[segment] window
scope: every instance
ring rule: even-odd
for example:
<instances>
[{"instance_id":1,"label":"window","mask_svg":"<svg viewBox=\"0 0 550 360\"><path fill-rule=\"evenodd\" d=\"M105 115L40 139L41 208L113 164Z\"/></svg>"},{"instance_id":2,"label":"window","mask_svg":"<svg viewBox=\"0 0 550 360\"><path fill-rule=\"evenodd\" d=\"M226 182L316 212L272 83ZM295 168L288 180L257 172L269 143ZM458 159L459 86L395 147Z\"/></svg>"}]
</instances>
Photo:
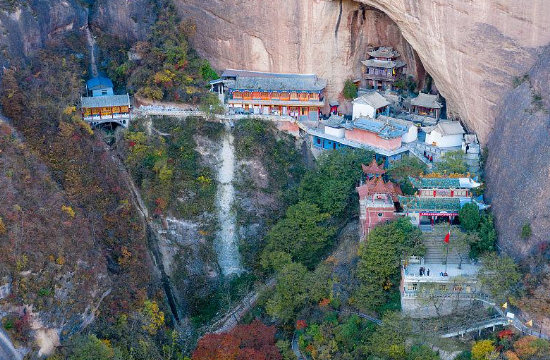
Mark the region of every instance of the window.
<instances>
[{"instance_id":1,"label":"window","mask_svg":"<svg viewBox=\"0 0 550 360\"><path fill-rule=\"evenodd\" d=\"M438 288L439 291L447 291L447 286L444 284L440 284Z\"/></svg>"},{"instance_id":2,"label":"window","mask_svg":"<svg viewBox=\"0 0 550 360\"><path fill-rule=\"evenodd\" d=\"M320 144L321 142L320 138L317 138L317 144Z\"/></svg>"},{"instance_id":3,"label":"window","mask_svg":"<svg viewBox=\"0 0 550 360\"><path fill-rule=\"evenodd\" d=\"M378 213L378 217L381 218L383 217L383 213Z\"/></svg>"},{"instance_id":4,"label":"window","mask_svg":"<svg viewBox=\"0 0 550 360\"><path fill-rule=\"evenodd\" d=\"M407 290L410 291L417 291L418 289L418 284L416 283L412 283L407 285Z\"/></svg>"}]
</instances>

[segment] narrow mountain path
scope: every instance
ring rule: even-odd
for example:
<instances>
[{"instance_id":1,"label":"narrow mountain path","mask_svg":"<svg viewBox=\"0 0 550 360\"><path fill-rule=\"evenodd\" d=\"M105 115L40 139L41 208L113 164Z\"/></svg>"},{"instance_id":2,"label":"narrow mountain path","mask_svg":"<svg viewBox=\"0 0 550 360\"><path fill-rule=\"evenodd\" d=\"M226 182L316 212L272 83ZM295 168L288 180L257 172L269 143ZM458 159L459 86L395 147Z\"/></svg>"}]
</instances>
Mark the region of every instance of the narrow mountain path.
<instances>
[{"instance_id":1,"label":"narrow mountain path","mask_svg":"<svg viewBox=\"0 0 550 360\"><path fill-rule=\"evenodd\" d=\"M97 59L96 55L98 48L97 49L97 44L91 32L90 28L89 23L87 23L84 30L85 32L88 45L90 48L90 70L93 77L97 77L98 75Z\"/></svg>"},{"instance_id":2,"label":"narrow mountain path","mask_svg":"<svg viewBox=\"0 0 550 360\"><path fill-rule=\"evenodd\" d=\"M22 360L23 358L19 352L15 348L8 335L0 328L0 359L5 360Z\"/></svg>"}]
</instances>

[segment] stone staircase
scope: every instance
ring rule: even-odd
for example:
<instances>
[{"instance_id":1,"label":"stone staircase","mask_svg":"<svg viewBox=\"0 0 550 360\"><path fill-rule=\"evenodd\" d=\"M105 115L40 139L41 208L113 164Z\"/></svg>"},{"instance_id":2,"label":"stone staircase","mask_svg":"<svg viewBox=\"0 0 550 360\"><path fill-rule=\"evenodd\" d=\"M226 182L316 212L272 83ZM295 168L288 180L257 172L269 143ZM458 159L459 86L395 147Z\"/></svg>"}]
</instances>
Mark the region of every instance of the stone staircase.
<instances>
[{"instance_id":1,"label":"stone staircase","mask_svg":"<svg viewBox=\"0 0 550 360\"><path fill-rule=\"evenodd\" d=\"M445 264L446 246L444 239L448 231L448 227L434 227L433 231L427 232L423 232L424 245L426 246L426 253L424 257L424 263L440 264ZM460 264L460 258L459 253L455 251L450 246L448 257L448 264ZM467 250L462 253L462 264L466 264L470 263L470 261ZM461 230L453 227L451 230L451 243L453 239L453 232L457 232Z\"/></svg>"},{"instance_id":2,"label":"stone staircase","mask_svg":"<svg viewBox=\"0 0 550 360\"><path fill-rule=\"evenodd\" d=\"M406 146L411 154L412 154L425 164L427 165L430 170L433 166L433 165L430 161L425 158L423 153L416 147L414 143L412 144L407 144Z\"/></svg>"}]
</instances>

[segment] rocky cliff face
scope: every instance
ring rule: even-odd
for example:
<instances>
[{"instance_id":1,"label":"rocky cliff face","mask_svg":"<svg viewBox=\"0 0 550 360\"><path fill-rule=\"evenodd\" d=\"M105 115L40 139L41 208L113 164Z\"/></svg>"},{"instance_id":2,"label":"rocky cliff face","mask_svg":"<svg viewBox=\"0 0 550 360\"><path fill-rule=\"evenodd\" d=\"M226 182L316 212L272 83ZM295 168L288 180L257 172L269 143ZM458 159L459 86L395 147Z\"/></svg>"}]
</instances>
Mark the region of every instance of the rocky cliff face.
<instances>
[{"instance_id":1,"label":"rocky cliff face","mask_svg":"<svg viewBox=\"0 0 550 360\"><path fill-rule=\"evenodd\" d=\"M141 40L147 37L150 26L154 23L155 17L155 2L147 0L130 1L96 0L91 15L91 23L105 32L122 38L131 41Z\"/></svg>"},{"instance_id":2,"label":"rocky cliff face","mask_svg":"<svg viewBox=\"0 0 550 360\"><path fill-rule=\"evenodd\" d=\"M192 45L217 68L242 68L263 71L316 73L329 81L330 98L336 98L340 95L345 79L359 78L361 71L361 61L365 59L367 46L390 45L398 49L409 65L409 72L414 75L420 74L423 79L423 68L416 54L403 37L398 27L388 16L372 7L364 6L351 1L286 0L273 2L249 0L241 1L234 0L206 2L199 0L174 0L182 16L194 20L197 25L197 32Z\"/></svg>"},{"instance_id":3,"label":"rocky cliff face","mask_svg":"<svg viewBox=\"0 0 550 360\"><path fill-rule=\"evenodd\" d=\"M17 7L8 7L0 6L0 30L2 34L0 38L0 46L2 50L0 54L0 65L8 66L13 59L19 57L25 58L50 41L70 31L82 29L87 24L87 13L81 2L77 0L33 0Z\"/></svg>"},{"instance_id":4,"label":"rocky cliff face","mask_svg":"<svg viewBox=\"0 0 550 360\"><path fill-rule=\"evenodd\" d=\"M300 0L269 1L265 0L231 0L225 1L175 0L182 15L196 20L198 32L193 45L219 68L233 67L259 70L313 72L328 79L332 95L341 91L343 80L360 75L359 61L364 58L366 45L389 44L398 47L408 58L414 58L413 50L406 50L405 40L417 53L426 70L433 76L439 89L448 102L451 113L459 117L485 141L492 127L500 99L510 87L511 77L526 71L533 63L540 47L550 42L550 12L545 10L544 0L534 0L529 7L512 0L461 1L439 0ZM372 8L382 11L385 16Z\"/></svg>"},{"instance_id":5,"label":"rocky cliff face","mask_svg":"<svg viewBox=\"0 0 550 360\"><path fill-rule=\"evenodd\" d=\"M503 105L496 118L494 131L489 142L489 158L487 166L489 193L493 201L493 211L497 218L497 225L499 232L499 240L502 247L518 259L541 251L538 247L547 245L550 228L550 218L547 213L550 208L549 186L550 168L550 159L548 155L550 151L550 92L547 87L550 82L550 46L543 53L528 74L516 80L517 87L504 98ZM524 224L530 224L534 234L528 239L521 239L521 229Z\"/></svg>"}]
</instances>

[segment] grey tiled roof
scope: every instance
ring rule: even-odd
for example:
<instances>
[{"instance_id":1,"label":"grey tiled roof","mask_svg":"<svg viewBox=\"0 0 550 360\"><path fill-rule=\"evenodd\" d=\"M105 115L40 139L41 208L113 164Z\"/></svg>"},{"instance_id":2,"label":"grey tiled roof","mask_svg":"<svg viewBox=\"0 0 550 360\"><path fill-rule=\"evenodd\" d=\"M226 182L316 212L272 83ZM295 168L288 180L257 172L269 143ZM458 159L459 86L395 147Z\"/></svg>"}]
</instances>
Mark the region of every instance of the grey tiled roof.
<instances>
[{"instance_id":1,"label":"grey tiled roof","mask_svg":"<svg viewBox=\"0 0 550 360\"><path fill-rule=\"evenodd\" d=\"M236 77L235 82L227 84L230 89L247 90L290 91L321 91L325 88L327 84L325 80L319 78L313 74L281 74L269 73L247 72L232 70L228 70L221 76Z\"/></svg>"},{"instance_id":2,"label":"grey tiled roof","mask_svg":"<svg viewBox=\"0 0 550 360\"><path fill-rule=\"evenodd\" d=\"M370 105L376 109L378 109L386 106L391 104L385 99L385 98L376 91L369 91L363 95L355 99L354 99L353 103Z\"/></svg>"},{"instance_id":3,"label":"grey tiled roof","mask_svg":"<svg viewBox=\"0 0 550 360\"><path fill-rule=\"evenodd\" d=\"M369 51L368 54L373 57L396 58L400 56L400 55L398 51L393 49L393 47L380 47L375 50Z\"/></svg>"},{"instance_id":4,"label":"grey tiled roof","mask_svg":"<svg viewBox=\"0 0 550 360\"><path fill-rule=\"evenodd\" d=\"M333 115L332 114L329 118L329 119L322 121L322 124L329 127L335 128L339 128L343 127L344 120L345 120L343 116Z\"/></svg>"},{"instance_id":5,"label":"grey tiled roof","mask_svg":"<svg viewBox=\"0 0 550 360\"><path fill-rule=\"evenodd\" d=\"M96 97L81 97L81 103L83 108L95 108L99 107L122 106L130 106L129 94L123 95L100 96Z\"/></svg>"},{"instance_id":6,"label":"grey tiled roof","mask_svg":"<svg viewBox=\"0 0 550 360\"><path fill-rule=\"evenodd\" d=\"M383 68L389 69L390 68L397 68L402 67L406 65L407 64L402 61L398 60L390 61L381 60L373 59L368 59L370 60L366 60L362 61L363 64L368 67Z\"/></svg>"},{"instance_id":7,"label":"grey tiled roof","mask_svg":"<svg viewBox=\"0 0 550 360\"><path fill-rule=\"evenodd\" d=\"M428 108L438 109L442 107L442 104L438 102L439 97L438 95L434 95L423 93L419 93L418 97L415 98L411 100L411 105L416 106L418 106Z\"/></svg>"},{"instance_id":8,"label":"grey tiled roof","mask_svg":"<svg viewBox=\"0 0 550 360\"><path fill-rule=\"evenodd\" d=\"M408 132L408 127L388 120L383 121L378 119L364 118L358 118L358 119L346 125L347 128L352 129L358 129L368 131L377 134L380 138L387 139L391 139L398 138L402 136Z\"/></svg>"},{"instance_id":9,"label":"grey tiled roof","mask_svg":"<svg viewBox=\"0 0 550 360\"><path fill-rule=\"evenodd\" d=\"M436 126L430 126L422 128L424 132L429 133L435 130L442 135L460 135L465 133L464 129L459 121L440 121Z\"/></svg>"}]
</instances>

